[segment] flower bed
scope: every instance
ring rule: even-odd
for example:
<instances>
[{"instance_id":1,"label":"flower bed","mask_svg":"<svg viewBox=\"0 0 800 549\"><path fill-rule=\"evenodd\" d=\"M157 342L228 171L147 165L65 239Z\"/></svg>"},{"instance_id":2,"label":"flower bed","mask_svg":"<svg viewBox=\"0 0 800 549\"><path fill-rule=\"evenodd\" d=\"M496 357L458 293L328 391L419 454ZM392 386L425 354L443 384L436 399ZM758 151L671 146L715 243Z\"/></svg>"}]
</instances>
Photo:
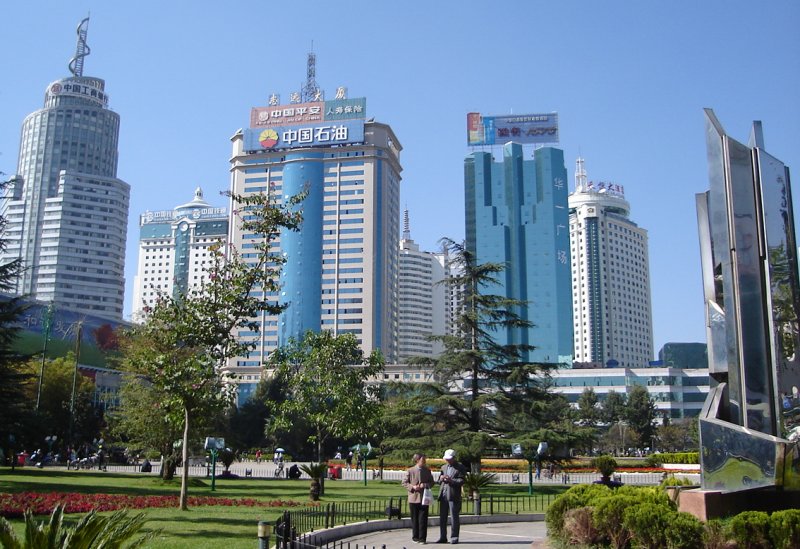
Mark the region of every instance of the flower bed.
<instances>
[{"instance_id":1,"label":"flower bed","mask_svg":"<svg viewBox=\"0 0 800 549\"><path fill-rule=\"evenodd\" d=\"M25 492L12 494L0 494L0 516L8 518L22 517L28 508L35 514L50 514L57 504L64 504L66 513L84 513L92 510L103 511L112 511L122 509L169 508L178 506L179 495L132 496L119 494L44 493ZM288 507L295 507L310 504L291 500L259 500L252 498L229 498L202 496L188 496L189 507L204 506Z\"/></svg>"}]
</instances>

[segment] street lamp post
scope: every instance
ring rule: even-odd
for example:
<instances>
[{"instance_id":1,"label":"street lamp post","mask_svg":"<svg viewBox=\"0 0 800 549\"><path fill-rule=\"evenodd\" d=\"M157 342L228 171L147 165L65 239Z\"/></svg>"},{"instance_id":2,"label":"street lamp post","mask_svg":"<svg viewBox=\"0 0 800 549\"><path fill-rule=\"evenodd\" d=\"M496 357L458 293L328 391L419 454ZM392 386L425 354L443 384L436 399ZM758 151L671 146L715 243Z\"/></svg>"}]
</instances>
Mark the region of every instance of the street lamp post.
<instances>
[{"instance_id":1,"label":"street lamp post","mask_svg":"<svg viewBox=\"0 0 800 549\"><path fill-rule=\"evenodd\" d=\"M38 410L40 405L41 396L47 349L54 312L54 304L51 302L46 309L43 318L43 329L44 341L41 362L37 392L36 406L36 410Z\"/></svg>"},{"instance_id":2,"label":"street lamp post","mask_svg":"<svg viewBox=\"0 0 800 549\"><path fill-rule=\"evenodd\" d=\"M74 419L75 397L79 362L81 342L82 332L82 321L78 321L76 328L76 342L75 365L74 369L70 405L69 441L70 445L74 447L73 435Z\"/></svg>"},{"instance_id":3,"label":"street lamp post","mask_svg":"<svg viewBox=\"0 0 800 549\"><path fill-rule=\"evenodd\" d=\"M53 446L56 442L58 437L55 435L49 435L45 437L45 442L47 443L48 447L48 455L52 454L52 448Z\"/></svg>"}]
</instances>

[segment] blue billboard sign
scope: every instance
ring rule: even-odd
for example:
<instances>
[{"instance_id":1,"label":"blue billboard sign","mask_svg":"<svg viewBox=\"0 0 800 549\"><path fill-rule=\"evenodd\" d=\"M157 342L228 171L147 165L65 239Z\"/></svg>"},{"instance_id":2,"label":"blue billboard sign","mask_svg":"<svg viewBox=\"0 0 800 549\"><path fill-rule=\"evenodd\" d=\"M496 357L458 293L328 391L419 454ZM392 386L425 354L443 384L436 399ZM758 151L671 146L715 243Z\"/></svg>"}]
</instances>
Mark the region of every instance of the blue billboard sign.
<instances>
[{"instance_id":1,"label":"blue billboard sign","mask_svg":"<svg viewBox=\"0 0 800 549\"><path fill-rule=\"evenodd\" d=\"M249 151L274 150L301 147L317 147L335 145L362 143L364 139L364 122L362 118L358 120L345 120L326 123L284 127L254 128L244 130L244 148Z\"/></svg>"},{"instance_id":2,"label":"blue billboard sign","mask_svg":"<svg viewBox=\"0 0 800 549\"><path fill-rule=\"evenodd\" d=\"M468 145L488 145L503 144L510 141L524 144L531 143L555 143L559 142L558 129L558 113L497 116L483 116L479 113L467 113Z\"/></svg>"}]
</instances>

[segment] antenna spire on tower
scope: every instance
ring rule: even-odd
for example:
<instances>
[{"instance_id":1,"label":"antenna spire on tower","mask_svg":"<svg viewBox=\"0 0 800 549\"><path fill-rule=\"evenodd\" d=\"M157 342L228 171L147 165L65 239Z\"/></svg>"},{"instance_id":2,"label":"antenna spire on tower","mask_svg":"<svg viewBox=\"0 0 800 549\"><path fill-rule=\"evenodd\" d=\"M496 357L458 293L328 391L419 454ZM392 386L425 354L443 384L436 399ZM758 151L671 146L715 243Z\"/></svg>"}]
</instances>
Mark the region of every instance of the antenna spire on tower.
<instances>
[{"instance_id":1,"label":"antenna spire on tower","mask_svg":"<svg viewBox=\"0 0 800 549\"><path fill-rule=\"evenodd\" d=\"M584 159L579 156L576 160L575 185L575 191L580 192L586 190L587 186L587 175L584 164Z\"/></svg>"},{"instance_id":2,"label":"antenna spire on tower","mask_svg":"<svg viewBox=\"0 0 800 549\"><path fill-rule=\"evenodd\" d=\"M87 38L89 17L88 16L81 21L76 30L78 36L75 56L70 60L69 67L70 72L75 76L79 77L83 76L83 65L84 57L90 54L90 49L86 42Z\"/></svg>"},{"instance_id":3,"label":"antenna spire on tower","mask_svg":"<svg viewBox=\"0 0 800 549\"><path fill-rule=\"evenodd\" d=\"M404 223L403 240L411 240L410 229L409 212L407 208L404 211Z\"/></svg>"},{"instance_id":4,"label":"antenna spire on tower","mask_svg":"<svg viewBox=\"0 0 800 549\"><path fill-rule=\"evenodd\" d=\"M320 93L315 79L316 69L316 57L313 51L308 53L307 68L307 79L302 88L302 102L319 101L320 99ZM312 51L313 49L313 41L312 43Z\"/></svg>"}]
</instances>

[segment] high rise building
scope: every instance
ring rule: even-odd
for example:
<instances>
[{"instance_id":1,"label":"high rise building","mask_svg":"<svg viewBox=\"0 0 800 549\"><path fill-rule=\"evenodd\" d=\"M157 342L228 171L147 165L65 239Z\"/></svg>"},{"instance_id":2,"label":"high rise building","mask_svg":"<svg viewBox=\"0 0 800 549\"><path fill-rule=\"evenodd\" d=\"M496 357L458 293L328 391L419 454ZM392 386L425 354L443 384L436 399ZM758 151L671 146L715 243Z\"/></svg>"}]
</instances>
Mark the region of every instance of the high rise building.
<instances>
[{"instance_id":1,"label":"high rise building","mask_svg":"<svg viewBox=\"0 0 800 549\"><path fill-rule=\"evenodd\" d=\"M327 101L314 79L314 54L309 55L308 81L301 91L292 93L289 104L281 104L277 94L271 97L269 106L252 108L250 126L232 136L231 189L236 194L268 193L277 200L307 192L302 204L303 220L300 230L281 232L277 251L288 259L282 268L280 296L264 296L289 306L280 316L256 318L261 328L258 334L241 332L240 338L254 338L255 350L229 364L238 375L240 403L252 391L270 352L293 337L300 338L307 330L355 334L366 353L379 349L389 363L397 359L397 299L400 171L400 144L390 126L366 118L366 99L347 99L346 88L339 88L334 99ZM243 234L238 226L231 226L231 243L244 252L251 246L253 235Z\"/></svg>"},{"instance_id":2,"label":"high rise building","mask_svg":"<svg viewBox=\"0 0 800 549\"><path fill-rule=\"evenodd\" d=\"M402 362L410 357L421 356L433 357L439 355L443 349L442 343L429 340L430 335L444 335L448 333L446 300L447 290L445 283L445 265L442 259L444 255L421 251L418 245L411 237L408 209L404 213L404 229L400 245L398 295L398 348L399 358Z\"/></svg>"},{"instance_id":3,"label":"high rise building","mask_svg":"<svg viewBox=\"0 0 800 549\"><path fill-rule=\"evenodd\" d=\"M224 245L227 241L229 226L227 207L214 207L204 200L202 189L197 187L192 201L178 206L172 210L158 211L148 211L140 216L140 230L138 268L134 281L134 291L132 307L134 321L142 320L141 310L145 306L153 306L160 292L175 296L208 281L208 267L212 265L213 255L212 246Z\"/></svg>"},{"instance_id":4,"label":"high rise building","mask_svg":"<svg viewBox=\"0 0 800 549\"><path fill-rule=\"evenodd\" d=\"M472 152L465 160L466 246L479 263L493 262L505 265L498 287L483 289L488 292L527 302L515 312L534 325L530 328L511 328L497 334L496 341L501 344L528 344L536 347L525 359L534 362L566 364L572 362L572 315L570 281L567 187L567 175L561 150L550 147L540 147L533 152L533 159L524 159L522 144L511 142L504 144L502 162L495 162L489 152Z\"/></svg>"},{"instance_id":5,"label":"high rise building","mask_svg":"<svg viewBox=\"0 0 800 549\"><path fill-rule=\"evenodd\" d=\"M624 187L613 183L588 181L583 159L578 158L576 170L576 188L569 198L575 362L601 366L635 368L646 367L653 358L653 340L647 231L630 220L630 206L624 197Z\"/></svg>"},{"instance_id":6,"label":"high rise building","mask_svg":"<svg viewBox=\"0 0 800 549\"><path fill-rule=\"evenodd\" d=\"M124 305L124 266L130 186L116 177L120 115L108 108L109 99L102 79L83 76L83 60L90 50L86 44L88 17L79 24L77 53L68 66L73 75L48 84L43 108L28 115L23 122L17 172L0 208L0 212L7 220L6 235L8 246L0 261L21 259L26 270L18 281L16 292L57 306L115 319L121 319Z\"/></svg>"}]
</instances>

